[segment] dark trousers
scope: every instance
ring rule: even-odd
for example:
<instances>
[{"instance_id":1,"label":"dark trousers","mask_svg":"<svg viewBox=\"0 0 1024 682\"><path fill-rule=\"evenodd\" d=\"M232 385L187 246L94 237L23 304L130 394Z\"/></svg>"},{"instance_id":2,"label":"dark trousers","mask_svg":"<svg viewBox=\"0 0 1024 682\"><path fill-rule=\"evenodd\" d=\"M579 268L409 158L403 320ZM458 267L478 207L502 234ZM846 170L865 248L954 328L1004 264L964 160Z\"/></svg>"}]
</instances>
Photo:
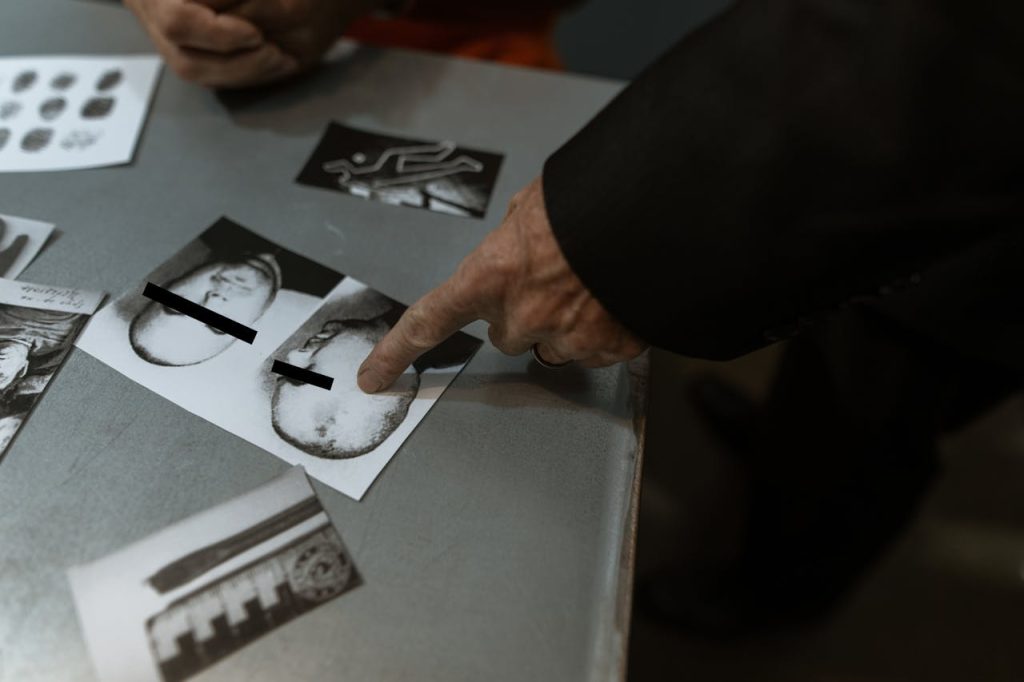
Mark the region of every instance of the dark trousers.
<instances>
[{"instance_id":1,"label":"dark trousers","mask_svg":"<svg viewBox=\"0 0 1024 682\"><path fill-rule=\"evenodd\" d=\"M938 468L936 440L943 431L961 426L1022 386L1017 372L965 356L952 349L904 329L878 314L851 311L792 340L784 355L761 421L759 444L752 467L751 503L742 566L755 597L772 608L818 612L833 604L909 522Z\"/></svg>"}]
</instances>

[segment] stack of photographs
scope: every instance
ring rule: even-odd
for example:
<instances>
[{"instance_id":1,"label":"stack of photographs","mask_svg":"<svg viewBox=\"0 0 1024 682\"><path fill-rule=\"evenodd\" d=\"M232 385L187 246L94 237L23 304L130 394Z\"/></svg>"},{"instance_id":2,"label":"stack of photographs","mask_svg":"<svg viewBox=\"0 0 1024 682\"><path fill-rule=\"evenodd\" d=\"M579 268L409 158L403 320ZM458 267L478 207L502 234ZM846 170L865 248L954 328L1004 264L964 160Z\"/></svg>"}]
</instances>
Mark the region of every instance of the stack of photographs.
<instances>
[{"instance_id":1,"label":"stack of photographs","mask_svg":"<svg viewBox=\"0 0 1024 682\"><path fill-rule=\"evenodd\" d=\"M404 306L357 281L284 248L225 218L220 220L127 293L97 314L76 345L145 387L292 464L301 464L313 477L358 500L482 342L460 332L415 363L390 390L374 395L364 394L355 383L359 365L405 310ZM323 386L309 378L309 373L331 381ZM298 371L281 374L282 363Z\"/></svg>"}]
</instances>

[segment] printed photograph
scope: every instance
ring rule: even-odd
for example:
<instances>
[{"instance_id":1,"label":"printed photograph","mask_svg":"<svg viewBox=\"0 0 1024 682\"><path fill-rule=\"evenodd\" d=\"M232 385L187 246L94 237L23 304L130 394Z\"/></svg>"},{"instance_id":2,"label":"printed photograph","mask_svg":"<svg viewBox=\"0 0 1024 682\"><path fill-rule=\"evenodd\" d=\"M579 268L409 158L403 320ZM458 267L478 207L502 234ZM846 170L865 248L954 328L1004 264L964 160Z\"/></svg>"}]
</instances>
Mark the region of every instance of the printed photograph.
<instances>
[{"instance_id":1,"label":"printed photograph","mask_svg":"<svg viewBox=\"0 0 1024 682\"><path fill-rule=\"evenodd\" d=\"M482 343L460 332L418 361L392 390L371 396L359 390L355 378L360 363L403 313L406 307L361 283L282 247L227 219L222 219L96 316L76 344L86 352L164 398L290 463L302 465L310 475L356 500L362 496ZM193 317L141 295L148 282L257 332L251 345ZM329 389L275 372L275 361L329 379Z\"/></svg>"},{"instance_id":2,"label":"printed photograph","mask_svg":"<svg viewBox=\"0 0 1024 682\"><path fill-rule=\"evenodd\" d=\"M271 308L318 302L342 280L339 273L289 251L226 218L221 218L192 243L151 273L147 281L245 326L259 328L260 321L273 315ZM128 324L128 336L132 350L140 359L155 365L180 367L206 362L236 344L242 343L232 336L140 295L121 298L115 304L116 311Z\"/></svg>"},{"instance_id":3,"label":"printed photograph","mask_svg":"<svg viewBox=\"0 0 1024 682\"><path fill-rule=\"evenodd\" d=\"M332 190L389 204L414 207L442 213L478 218L485 216L503 158L500 154L459 147L452 141L431 142L376 134L331 122L319 143L297 179L298 183Z\"/></svg>"},{"instance_id":4,"label":"printed photograph","mask_svg":"<svg viewBox=\"0 0 1024 682\"><path fill-rule=\"evenodd\" d=\"M4 456L12 441L60 367L80 330L103 298L100 294L0 279L0 459Z\"/></svg>"},{"instance_id":5,"label":"printed photograph","mask_svg":"<svg viewBox=\"0 0 1024 682\"><path fill-rule=\"evenodd\" d=\"M335 460L355 458L374 451L399 431L424 383L423 373L461 368L482 344L480 340L460 332L420 358L388 391L372 395L364 394L356 384L357 371L362 361L404 313L407 307L349 278L313 316L268 359L282 361L332 378L335 382L331 390L267 372L263 373L270 383L265 387L270 397L270 415L275 434L301 452L317 458Z\"/></svg>"},{"instance_id":6,"label":"printed photograph","mask_svg":"<svg viewBox=\"0 0 1024 682\"><path fill-rule=\"evenodd\" d=\"M181 682L197 675L247 645L257 646L264 635L359 586L363 581L347 549L300 467L292 467L285 474L246 494L177 523L93 563L70 568L69 575L85 638L95 667L102 680Z\"/></svg>"}]
</instances>

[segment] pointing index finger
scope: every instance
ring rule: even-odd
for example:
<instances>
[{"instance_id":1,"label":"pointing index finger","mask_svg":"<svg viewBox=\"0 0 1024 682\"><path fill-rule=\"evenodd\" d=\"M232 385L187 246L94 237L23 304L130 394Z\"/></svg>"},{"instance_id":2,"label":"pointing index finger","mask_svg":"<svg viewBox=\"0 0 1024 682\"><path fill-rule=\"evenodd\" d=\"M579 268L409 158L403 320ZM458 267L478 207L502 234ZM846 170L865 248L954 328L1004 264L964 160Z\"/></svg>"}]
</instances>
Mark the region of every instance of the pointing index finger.
<instances>
[{"instance_id":1,"label":"pointing index finger","mask_svg":"<svg viewBox=\"0 0 1024 682\"><path fill-rule=\"evenodd\" d=\"M470 301L460 299L456 291L456 286L452 277L408 308L392 329L375 347L359 369L357 382L360 388L366 393L375 393L388 387L419 357L439 344L467 324L479 318Z\"/></svg>"}]
</instances>

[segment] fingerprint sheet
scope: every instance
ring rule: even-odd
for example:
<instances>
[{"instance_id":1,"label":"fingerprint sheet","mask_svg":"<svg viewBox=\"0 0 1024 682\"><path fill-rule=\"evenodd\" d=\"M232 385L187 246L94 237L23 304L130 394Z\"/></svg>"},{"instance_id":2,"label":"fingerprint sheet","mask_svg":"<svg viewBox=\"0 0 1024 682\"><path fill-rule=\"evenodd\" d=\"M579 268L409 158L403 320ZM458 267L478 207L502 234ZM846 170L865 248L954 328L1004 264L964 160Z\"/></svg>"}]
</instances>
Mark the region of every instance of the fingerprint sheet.
<instances>
[{"instance_id":1,"label":"fingerprint sheet","mask_svg":"<svg viewBox=\"0 0 1024 682\"><path fill-rule=\"evenodd\" d=\"M161 61L157 56L58 56L0 57L0 172L48 171L90 168L129 163L133 157L160 71Z\"/></svg>"}]
</instances>

